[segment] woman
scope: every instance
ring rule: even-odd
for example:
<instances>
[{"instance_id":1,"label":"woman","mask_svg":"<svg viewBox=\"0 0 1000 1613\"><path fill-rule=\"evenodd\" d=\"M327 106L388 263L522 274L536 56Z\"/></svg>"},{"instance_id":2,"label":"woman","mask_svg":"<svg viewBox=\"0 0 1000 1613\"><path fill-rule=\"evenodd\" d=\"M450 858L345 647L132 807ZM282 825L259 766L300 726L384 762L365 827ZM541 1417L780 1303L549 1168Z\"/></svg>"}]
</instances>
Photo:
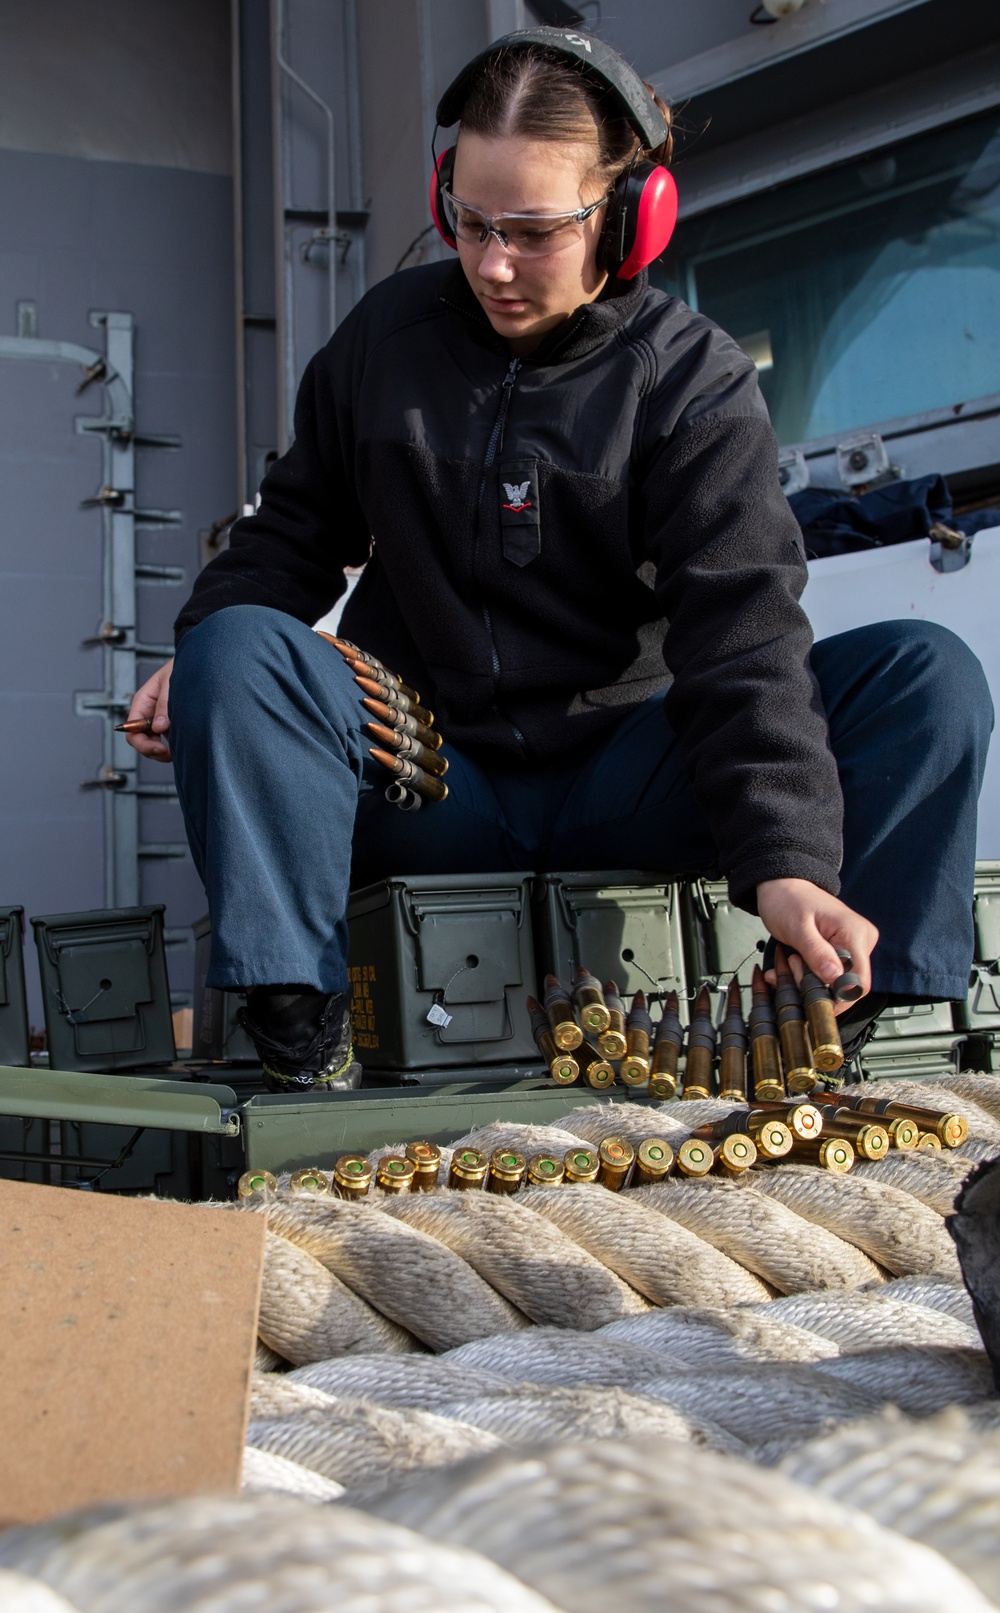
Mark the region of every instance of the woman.
<instances>
[{"instance_id":1,"label":"woman","mask_svg":"<svg viewBox=\"0 0 1000 1613\"><path fill-rule=\"evenodd\" d=\"M968 649L945 630L899 622L843 635L815 648L798 600L806 575L800 535L778 485L776 446L751 362L727 335L635 274L645 182L662 186L670 123L628 66L597 41L542 28L507 38L469 66L443 98L438 120L460 126L435 183L439 224L459 258L397 275L370 291L308 367L298 396L295 443L264 480L260 511L234 527L230 549L205 569L178 620L179 648L167 723L167 666L136 695L131 716L152 721L135 748L166 760L168 727L192 851L206 884L214 929L210 986L250 991L245 1021L276 1089L332 1082L351 1061L345 966L347 889L388 873L647 866L669 877L724 871L733 896L828 981L842 970L835 948L847 947L870 998L850 1011L856 1027L886 1002L964 996L970 963L975 807L992 716L984 676ZM411 816L390 807L352 669L310 627L344 590L343 566L368 564L343 617L343 633L424 694L447 741L449 798Z\"/></svg>"}]
</instances>

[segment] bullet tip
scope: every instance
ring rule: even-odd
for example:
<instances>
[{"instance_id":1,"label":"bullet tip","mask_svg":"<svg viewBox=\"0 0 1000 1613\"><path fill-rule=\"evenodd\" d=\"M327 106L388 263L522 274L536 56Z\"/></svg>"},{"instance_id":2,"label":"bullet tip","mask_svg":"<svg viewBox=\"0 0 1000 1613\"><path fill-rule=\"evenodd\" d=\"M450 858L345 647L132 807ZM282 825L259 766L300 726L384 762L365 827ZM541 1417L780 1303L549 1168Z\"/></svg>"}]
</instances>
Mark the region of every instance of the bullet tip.
<instances>
[{"instance_id":1,"label":"bullet tip","mask_svg":"<svg viewBox=\"0 0 1000 1613\"><path fill-rule=\"evenodd\" d=\"M635 992L632 1003L633 1009L637 1008L646 1009L647 1005L647 1000L644 992L640 989Z\"/></svg>"}]
</instances>

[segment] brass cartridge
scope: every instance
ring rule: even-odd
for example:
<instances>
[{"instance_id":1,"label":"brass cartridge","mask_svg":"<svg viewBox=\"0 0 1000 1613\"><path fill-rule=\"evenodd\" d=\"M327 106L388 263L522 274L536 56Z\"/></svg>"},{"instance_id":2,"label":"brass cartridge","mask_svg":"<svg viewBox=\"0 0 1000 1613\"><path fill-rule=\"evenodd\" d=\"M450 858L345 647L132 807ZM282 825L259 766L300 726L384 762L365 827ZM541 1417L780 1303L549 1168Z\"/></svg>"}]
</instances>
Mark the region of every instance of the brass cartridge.
<instances>
[{"instance_id":1,"label":"brass cartridge","mask_svg":"<svg viewBox=\"0 0 1000 1613\"><path fill-rule=\"evenodd\" d=\"M464 1191L482 1188L489 1169L489 1161L486 1155L480 1151L472 1148L456 1149L452 1157L447 1184L449 1188Z\"/></svg>"},{"instance_id":2,"label":"brass cartridge","mask_svg":"<svg viewBox=\"0 0 1000 1613\"><path fill-rule=\"evenodd\" d=\"M942 1145L940 1138L933 1132L921 1132L918 1136L918 1140L917 1147L918 1151L941 1151Z\"/></svg>"},{"instance_id":3,"label":"brass cartridge","mask_svg":"<svg viewBox=\"0 0 1000 1613\"><path fill-rule=\"evenodd\" d=\"M358 676L372 679L381 685L393 690L406 699L414 706L419 706L422 702L422 698L418 691L406 685L401 679L373 657L369 657L364 652L352 659L348 658L348 664Z\"/></svg>"},{"instance_id":4,"label":"brass cartridge","mask_svg":"<svg viewBox=\"0 0 1000 1613\"><path fill-rule=\"evenodd\" d=\"M708 1175L713 1168L715 1161L714 1150L710 1143L694 1136L685 1140L679 1147L676 1154L676 1169L679 1174L686 1177L699 1177Z\"/></svg>"},{"instance_id":5,"label":"brass cartridge","mask_svg":"<svg viewBox=\"0 0 1000 1613\"><path fill-rule=\"evenodd\" d=\"M919 1128L915 1121L899 1118L890 1121L887 1116L887 1129L889 1133L891 1145L902 1151L912 1151L917 1149L920 1135Z\"/></svg>"},{"instance_id":6,"label":"brass cartridge","mask_svg":"<svg viewBox=\"0 0 1000 1613\"><path fill-rule=\"evenodd\" d=\"M824 1104L822 1111L824 1136L846 1139L852 1143L857 1154L869 1161L885 1158L892 1144L887 1128L863 1113L845 1107L833 1108Z\"/></svg>"},{"instance_id":7,"label":"brass cartridge","mask_svg":"<svg viewBox=\"0 0 1000 1613\"><path fill-rule=\"evenodd\" d=\"M791 1130L779 1113L770 1113L765 1109L755 1108L736 1111L699 1127L694 1134L700 1140L714 1142L731 1135L748 1135L753 1141L758 1153L762 1158L773 1160L783 1157L791 1151L794 1139Z\"/></svg>"},{"instance_id":8,"label":"brass cartridge","mask_svg":"<svg viewBox=\"0 0 1000 1613\"><path fill-rule=\"evenodd\" d=\"M855 1161L855 1151L850 1140L835 1138L822 1138L815 1142L793 1141L792 1159L812 1162L836 1174L845 1174L852 1169Z\"/></svg>"},{"instance_id":9,"label":"brass cartridge","mask_svg":"<svg viewBox=\"0 0 1000 1613\"><path fill-rule=\"evenodd\" d=\"M273 1192L277 1190L277 1180L270 1171L257 1169L244 1172L239 1179L237 1193L240 1199L251 1197L256 1194L263 1195L268 1192Z\"/></svg>"},{"instance_id":10,"label":"brass cartridge","mask_svg":"<svg viewBox=\"0 0 1000 1613\"><path fill-rule=\"evenodd\" d=\"M637 1151L633 1177L633 1185L645 1185L662 1181L668 1175L674 1160L674 1153L670 1144L663 1139L653 1137L644 1140Z\"/></svg>"},{"instance_id":11,"label":"brass cartridge","mask_svg":"<svg viewBox=\"0 0 1000 1613\"><path fill-rule=\"evenodd\" d=\"M805 970L799 989L807 1022L813 1067L827 1075L840 1069L845 1061L832 994L827 986L811 970Z\"/></svg>"},{"instance_id":12,"label":"brass cartridge","mask_svg":"<svg viewBox=\"0 0 1000 1613\"><path fill-rule=\"evenodd\" d=\"M292 1193L310 1193L316 1195L330 1194L330 1180L326 1174L317 1167L305 1167L297 1170L291 1174L289 1186Z\"/></svg>"},{"instance_id":13,"label":"brass cartridge","mask_svg":"<svg viewBox=\"0 0 1000 1613\"><path fill-rule=\"evenodd\" d=\"M367 731L384 747L405 757L428 772L442 777L448 770L449 762L439 752L432 750L407 733L395 730L375 721L371 721L366 724Z\"/></svg>"},{"instance_id":14,"label":"brass cartridge","mask_svg":"<svg viewBox=\"0 0 1000 1613\"><path fill-rule=\"evenodd\" d=\"M565 1182L570 1183L591 1183L597 1180L600 1168L600 1160L597 1152L591 1149L569 1149L564 1156Z\"/></svg>"},{"instance_id":15,"label":"brass cartridge","mask_svg":"<svg viewBox=\"0 0 1000 1613\"><path fill-rule=\"evenodd\" d=\"M585 1080L593 1089L603 1089L614 1083L615 1071L609 1063L601 1058L597 1051L588 1041L584 1040L575 1055Z\"/></svg>"},{"instance_id":16,"label":"brass cartridge","mask_svg":"<svg viewBox=\"0 0 1000 1613\"><path fill-rule=\"evenodd\" d=\"M653 1034L652 1022L647 1008L645 994L640 990L635 993L626 1028L626 1053L619 1067L620 1078L629 1086L640 1086L648 1083L650 1076L650 1045Z\"/></svg>"},{"instance_id":17,"label":"brass cartridge","mask_svg":"<svg viewBox=\"0 0 1000 1613\"><path fill-rule=\"evenodd\" d=\"M335 1189L340 1196L347 1199L360 1199L368 1194L373 1176L372 1166L364 1156L354 1155L343 1155L336 1162L333 1179Z\"/></svg>"},{"instance_id":18,"label":"brass cartridge","mask_svg":"<svg viewBox=\"0 0 1000 1613\"><path fill-rule=\"evenodd\" d=\"M573 999L580 1022L585 1032L599 1035L608 1029L610 1024L610 1013L604 998L600 983L596 977L582 967L576 970L572 989Z\"/></svg>"},{"instance_id":19,"label":"brass cartridge","mask_svg":"<svg viewBox=\"0 0 1000 1613\"><path fill-rule=\"evenodd\" d=\"M443 743L442 737L436 730L429 728L409 714L388 705L382 700L366 697L361 701L365 709L380 721L396 731L408 734L432 750L439 750Z\"/></svg>"},{"instance_id":20,"label":"brass cartridge","mask_svg":"<svg viewBox=\"0 0 1000 1613\"><path fill-rule=\"evenodd\" d=\"M369 755L394 775L398 781L426 799L438 802L446 801L450 788L441 779L430 774L407 759L375 747L369 747Z\"/></svg>"},{"instance_id":21,"label":"brass cartridge","mask_svg":"<svg viewBox=\"0 0 1000 1613\"><path fill-rule=\"evenodd\" d=\"M751 1136L732 1133L713 1147L714 1169L718 1173L733 1177L740 1176L757 1161L757 1149Z\"/></svg>"},{"instance_id":22,"label":"brass cartridge","mask_svg":"<svg viewBox=\"0 0 1000 1613\"><path fill-rule=\"evenodd\" d=\"M627 1051L626 1032L626 1018L624 1006L617 985L613 980L604 983L604 998L610 1017L608 1029L598 1035L598 1046L604 1058L610 1061L620 1060Z\"/></svg>"},{"instance_id":23,"label":"brass cartridge","mask_svg":"<svg viewBox=\"0 0 1000 1613\"><path fill-rule=\"evenodd\" d=\"M813 1066L806 1029L806 1020L801 998L783 948L778 944L775 949L775 969L776 975L775 1008L785 1080L789 1094L798 1094L811 1091L818 1081L818 1073Z\"/></svg>"},{"instance_id":24,"label":"brass cartridge","mask_svg":"<svg viewBox=\"0 0 1000 1613\"><path fill-rule=\"evenodd\" d=\"M379 681L373 677L355 674L355 681L367 697L380 701L392 709L401 711L429 729L433 729L435 719L433 712L419 703L411 700L398 689Z\"/></svg>"},{"instance_id":25,"label":"brass cartridge","mask_svg":"<svg viewBox=\"0 0 1000 1613\"><path fill-rule=\"evenodd\" d=\"M604 1138L599 1145L599 1170L597 1180L605 1187L612 1191L617 1191L625 1186L635 1160L635 1150L626 1139L614 1136Z\"/></svg>"},{"instance_id":26,"label":"brass cartridge","mask_svg":"<svg viewBox=\"0 0 1000 1613\"><path fill-rule=\"evenodd\" d=\"M498 1194L512 1194L518 1191L524 1179L527 1166L523 1155L513 1150L498 1148L491 1154L488 1178L486 1184L486 1191Z\"/></svg>"},{"instance_id":27,"label":"brass cartridge","mask_svg":"<svg viewBox=\"0 0 1000 1613\"><path fill-rule=\"evenodd\" d=\"M849 1107L867 1113L892 1119L906 1119L915 1121L922 1131L932 1132L937 1136L943 1147L956 1148L966 1141L968 1136L968 1123L958 1114L936 1110L886 1099L875 1099L853 1094L838 1093L837 1097Z\"/></svg>"},{"instance_id":28,"label":"brass cartridge","mask_svg":"<svg viewBox=\"0 0 1000 1613\"><path fill-rule=\"evenodd\" d=\"M549 1017L534 997L528 995L527 1002L533 1036L537 1046L548 1065L551 1078L559 1084L571 1084L579 1078L580 1068L578 1061L569 1053L562 1050L557 1046L549 1024Z\"/></svg>"},{"instance_id":29,"label":"brass cartridge","mask_svg":"<svg viewBox=\"0 0 1000 1613\"><path fill-rule=\"evenodd\" d=\"M713 1069L716 1041L716 1035L711 1013L711 1001L708 987L703 985L695 1001L692 1016L687 1035L687 1053L682 1099L703 1099L713 1096Z\"/></svg>"},{"instance_id":30,"label":"brass cartridge","mask_svg":"<svg viewBox=\"0 0 1000 1613\"><path fill-rule=\"evenodd\" d=\"M527 1163L527 1180L530 1185L540 1185L549 1186L562 1185L565 1174L564 1162L557 1156L545 1153L540 1153L530 1157Z\"/></svg>"},{"instance_id":31,"label":"brass cartridge","mask_svg":"<svg viewBox=\"0 0 1000 1613\"><path fill-rule=\"evenodd\" d=\"M720 1029L719 1082L721 1099L738 1102L746 1101L748 1033L743 1017L741 988L735 976L728 987L726 1002L726 1014Z\"/></svg>"},{"instance_id":32,"label":"brass cartridge","mask_svg":"<svg viewBox=\"0 0 1000 1613\"><path fill-rule=\"evenodd\" d=\"M416 1173L413 1162L400 1155L386 1155L378 1162L376 1173L376 1185L387 1195L396 1195L412 1192Z\"/></svg>"},{"instance_id":33,"label":"brass cartridge","mask_svg":"<svg viewBox=\"0 0 1000 1613\"><path fill-rule=\"evenodd\" d=\"M666 998L661 1019L657 1028L651 1065L649 1089L650 1095L662 1100L668 1100L674 1097L678 1083L678 1064L684 1034L679 1015L679 999L676 991L669 991Z\"/></svg>"},{"instance_id":34,"label":"brass cartridge","mask_svg":"<svg viewBox=\"0 0 1000 1613\"><path fill-rule=\"evenodd\" d=\"M765 1102L755 1101L754 1112L767 1114L782 1120L789 1128L793 1135L804 1140L816 1140L825 1130L825 1117L830 1111L818 1108L813 1102Z\"/></svg>"},{"instance_id":35,"label":"brass cartridge","mask_svg":"<svg viewBox=\"0 0 1000 1613\"><path fill-rule=\"evenodd\" d=\"M749 1020L749 1034L752 1064L753 1096L754 1100L774 1100L786 1097L786 1089L782 1073L776 1023L768 987L760 967L755 965L752 978L752 1005Z\"/></svg>"},{"instance_id":36,"label":"brass cartridge","mask_svg":"<svg viewBox=\"0 0 1000 1613\"><path fill-rule=\"evenodd\" d=\"M413 1164L415 1172L413 1187L413 1191L429 1191L437 1187L441 1161L441 1150L437 1145L422 1141L408 1143L405 1152L405 1158Z\"/></svg>"},{"instance_id":37,"label":"brass cartridge","mask_svg":"<svg viewBox=\"0 0 1000 1613\"><path fill-rule=\"evenodd\" d=\"M579 1047L583 1039L583 1031L575 1019L573 1006L568 991L555 976L550 974L545 977L543 1003L556 1046L563 1051L572 1051Z\"/></svg>"}]
</instances>

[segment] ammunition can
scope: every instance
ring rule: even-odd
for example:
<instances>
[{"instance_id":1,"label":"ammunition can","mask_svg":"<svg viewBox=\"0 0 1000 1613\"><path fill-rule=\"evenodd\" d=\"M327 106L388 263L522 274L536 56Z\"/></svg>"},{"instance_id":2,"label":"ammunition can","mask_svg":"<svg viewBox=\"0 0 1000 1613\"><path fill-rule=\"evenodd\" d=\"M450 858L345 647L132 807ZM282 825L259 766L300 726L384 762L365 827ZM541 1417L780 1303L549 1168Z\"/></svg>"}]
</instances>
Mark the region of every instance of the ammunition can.
<instances>
[{"instance_id":1,"label":"ammunition can","mask_svg":"<svg viewBox=\"0 0 1000 1613\"><path fill-rule=\"evenodd\" d=\"M683 1042L683 1030L679 1017L679 1003L677 991L670 991L666 999L661 1019L657 1028L651 1065L649 1089L650 1095L662 1100L671 1100L677 1091L679 1056Z\"/></svg>"},{"instance_id":2,"label":"ammunition can","mask_svg":"<svg viewBox=\"0 0 1000 1613\"><path fill-rule=\"evenodd\" d=\"M340 1196L347 1199L359 1199L368 1195L373 1175L371 1164L364 1156L354 1155L344 1155L337 1159L334 1171L334 1186Z\"/></svg>"},{"instance_id":3,"label":"ammunition can","mask_svg":"<svg viewBox=\"0 0 1000 1613\"><path fill-rule=\"evenodd\" d=\"M671 1145L662 1139L653 1137L643 1141L637 1151L633 1179L633 1185L646 1185L662 1181L668 1174L674 1161L674 1153Z\"/></svg>"},{"instance_id":4,"label":"ammunition can","mask_svg":"<svg viewBox=\"0 0 1000 1613\"><path fill-rule=\"evenodd\" d=\"M648 1083L650 1076L650 1047L653 1031L644 993L637 990L628 1019L626 1030L626 1054L619 1067L620 1078L629 1086L639 1086Z\"/></svg>"},{"instance_id":5,"label":"ammunition can","mask_svg":"<svg viewBox=\"0 0 1000 1613\"><path fill-rule=\"evenodd\" d=\"M472 1148L455 1149L449 1170L448 1187L460 1191L482 1189L489 1169L489 1161L486 1155L480 1151Z\"/></svg>"},{"instance_id":6,"label":"ammunition can","mask_svg":"<svg viewBox=\"0 0 1000 1613\"><path fill-rule=\"evenodd\" d=\"M573 1051L580 1046L583 1039L583 1031L575 1019L573 1006L566 989L555 977L550 975L545 980L543 1003L556 1046L562 1051Z\"/></svg>"},{"instance_id":7,"label":"ammunition can","mask_svg":"<svg viewBox=\"0 0 1000 1613\"><path fill-rule=\"evenodd\" d=\"M266 1170L250 1170L243 1173L239 1179L237 1190L238 1197L241 1199L277 1191L277 1182L272 1173Z\"/></svg>"},{"instance_id":8,"label":"ammunition can","mask_svg":"<svg viewBox=\"0 0 1000 1613\"><path fill-rule=\"evenodd\" d=\"M605 1187L612 1191L617 1191L625 1186L635 1160L635 1150L626 1139L619 1137L607 1137L601 1141L598 1151L599 1157L599 1168L597 1180Z\"/></svg>"},{"instance_id":9,"label":"ammunition can","mask_svg":"<svg viewBox=\"0 0 1000 1613\"><path fill-rule=\"evenodd\" d=\"M429 1191L437 1187L441 1161L441 1150L437 1145L422 1141L410 1142L405 1149L405 1158L413 1164L415 1173L413 1184L413 1191Z\"/></svg>"},{"instance_id":10,"label":"ammunition can","mask_svg":"<svg viewBox=\"0 0 1000 1613\"><path fill-rule=\"evenodd\" d=\"M592 1088L603 1089L614 1083L615 1072L612 1066L600 1057L596 1049L584 1039L575 1055L585 1080Z\"/></svg>"},{"instance_id":11,"label":"ammunition can","mask_svg":"<svg viewBox=\"0 0 1000 1613\"><path fill-rule=\"evenodd\" d=\"M741 992L738 980L733 978L727 992L725 1017L720 1028L719 1081L721 1100L744 1102L746 1097L748 1035L742 1012Z\"/></svg>"},{"instance_id":12,"label":"ammunition can","mask_svg":"<svg viewBox=\"0 0 1000 1613\"><path fill-rule=\"evenodd\" d=\"M735 1177L741 1175L757 1161L757 1148L750 1136L732 1133L715 1146L713 1150L715 1170L721 1174Z\"/></svg>"},{"instance_id":13,"label":"ammunition can","mask_svg":"<svg viewBox=\"0 0 1000 1613\"><path fill-rule=\"evenodd\" d=\"M784 1121L794 1135L804 1140L816 1140L825 1129L825 1116L831 1111L819 1109L813 1102L786 1103L757 1101L754 1110L772 1115Z\"/></svg>"},{"instance_id":14,"label":"ammunition can","mask_svg":"<svg viewBox=\"0 0 1000 1613\"><path fill-rule=\"evenodd\" d=\"M832 995L829 989L812 971L806 970L800 986L800 992L807 1023L814 1067L825 1074L833 1073L843 1067L844 1057Z\"/></svg>"},{"instance_id":15,"label":"ammunition can","mask_svg":"<svg viewBox=\"0 0 1000 1613\"><path fill-rule=\"evenodd\" d=\"M620 1060L627 1051L626 1028L626 1017L623 1003L615 982L609 981L604 983L604 993L605 1001L610 1017L608 1028L598 1036L598 1046L604 1058L610 1061Z\"/></svg>"},{"instance_id":16,"label":"ammunition can","mask_svg":"<svg viewBox=\"0 0 1000 1613\"><path fill-rule=\"evenodd\" d=\"M491 1154L486 1191L498 1194L512 1194L518 1191L523 1181L526 1170L526 1161L523 1155L516 1151L498 1148Z\"/></svg>"},{"instance_id":17,"label":"ammunition can","mask_svg":"<svg viewBox=\"0 0 1000 1613\"><path fill-rule=\"evenodd\" d=\"M305 1167L295 1171L291 1174L289 1186L292 1193L328 1194L330 1190L330 1181L327 1175L317 1167Z\"/></svg>"},{"instance_id":18,"label":"ammunition can","mask_svg":"<svg viewBox=\"0 0 1000 1613\"><path fill-rule=\"evenodd\" d=\"M527 1166L527 1179L529 1184L551 1186L562 1185L565 1175L564 1162L556 1156L545 1153L539 1153L528 1159Z\"/></svg>"},{"instance_id":19,"label":"ammunition can","mask_svg":"<svg viewBox=\"0 0 1000 1613\"><path fill-rule=\"evenodd\" d=\"M871 1114L897 1119L907 1119L915 1121L922 1130L936 1135L944 1148L956 1148L966 1141L968 1136L968 1124L962 1117L953 1113L931 1110L924 1107L902 1103L891 1100L880 1100L861 1097L850 1101L849 1106Z\"/></svg>"},{"instance_id":20,"label":"ammunition can","mask_svg":"<svg viewBox=\"0 0 1000 1613\"><path fill-rule=\"evenodd\" d=\"M891 1145L902 1151L912 1151L917 1149L919 1141L920 1132L916 1122L906 1119L899 1118L888 1121L887 1129L889 1133Z\"/></svg>"},{"instance_id":21,"label":"ammunition can","mask_svg":"<svg viewBox=\"0 0 1000 1613\"><path fill-rule=\"evenodd\" d=\"M918 1136L917 1150L922 1151L941 1151L942 1145L940 1138L933 1132L921 1132Z\"/></svg>"},{"instance_id":22,"label":"ammunition can","mask_svg":"<svg viewBox=\"0 0 1000 1613\"><path fill-rule=\"evenodd\" d=\"M845 1174L853 1168L855 1157L855 1151L850 1140L824 1137L814 1142L794 1141L792 1151L793 1159L807 1160L837 1174Z\"/></svg>"},{"instance_id":23,"label":"ammunition can","mask_svg":"<svg viewBox=\"0 0 1000 1613\"><path fill-rule=\"evenodd\" d=\"M687 1138L679 1147L676 1156L676 1168L678 1173L686 1177L699 1177L708 1175L716 1162L713 1147L707 1142L695 1137Z\"/></svg>"},{"instance_id":24,"label":"ammunition can","mask_svg":"<svg viewBox=\"0 0 1000 1613\"><path fill-rule=\"evenodd\" d=\"M749 1034L752 1065L754 1100L776 1100L787 1096L782 1073L777 1028L769 991L759 966L755 966L753 973L752 1004L749 1022Z\"/></svg>"},{"instance_id":25,"label":"ammunition can","mask_svg":"<svg viewBox=\"0 0 1000 1613\"><path fill-rule=\"evenodd\" d=\"M610 1014L598 979L583 967L576 971L573 986L573 998L583 1031L598 1035L607 1030L610 1024Z\"/></svg>"},{"instance_id":26,"label":"ammunition can","mask_svg":"<svg viewBox=\"0 0 1000 1613\"><path fill-rule=\"evenodd\" d=\"M775 994L775 1010L787 1091L791 1094L808 1092L817 1084L818 1076L813 1067L806 1031L806 1022L802 1001L782 948L778 947L775 954L777 984Z\"/></svg>"},{"instance_id":27,"label":"ammunition can","mask_svg":"<svg viewBox=\"0 0 1000 1613\"><path fill-rule=\"evenodd\" d=\"M566 1183L591 1183L597 1180L600 1168L600 1160L597 1152L591 1149L571 1149L566 1152L563 1160Z\"/></svg>"},{"instance_id":28,"label":"ammunition can","mask_svg":"<svg viewBox=\"0 0 1000 1613\"><path fill-rule=\"evenodd\" d=\"M687 1053L682 1098L687 1099L709 1098L713 1091L713 1067L716 1043L716 1034L711 1015L711 1000L707 987L702 987L696 999L687 1037Z\"/></svg>"},{"instance_id":29,"label":"ammunition can","mask_svg":"<svg viewBox=\"0 0 1000 1613\"><path fill-rule=\"evenodd\" d=\"M548 1015L535 998L529 996L527 1000L532 1032L537 1046L548 1065L551 1078L559 1084L571 1084L578 1079L580 1071L578 1062L569 1054L563 1051L557 1046L551 1029Z\"/></svg>"},{"instance_id":30,"label":"ammunition can","mask_svg":"<svg viewBox=\"0 0 1000 1613\"><path fill-rule=\"evenodd\" d=\"M416 1173L413 1162L402 1156L387 1155L379 1161L376 1172L376 1184L387 1195L396 1195L412 1192Z\"/></svg>"},{"instance_id":31,"label":"ammunition can","mask_svg":"<svg viewBox=\"0 0 1000 1613\"><path fill-rule=\"evenodd\" d=\"M823 1136L846 1139L852 1143L857 1154L868 1160L877 1160L885 1157L892 1145L887 1127L852 1109L823 1107Z\"/></svg>"}]
</instances>

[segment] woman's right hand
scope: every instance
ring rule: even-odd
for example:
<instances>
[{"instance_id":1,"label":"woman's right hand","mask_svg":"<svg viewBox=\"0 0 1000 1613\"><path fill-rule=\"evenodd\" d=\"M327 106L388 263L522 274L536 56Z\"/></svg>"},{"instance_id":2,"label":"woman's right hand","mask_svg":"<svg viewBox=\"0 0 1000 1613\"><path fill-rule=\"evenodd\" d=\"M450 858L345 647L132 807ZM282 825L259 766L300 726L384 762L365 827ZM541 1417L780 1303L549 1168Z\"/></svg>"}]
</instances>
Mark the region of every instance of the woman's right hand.
<instances>
[{"instance_id":1,"label":"woman's right hand","mask_svg":"<svg viewBox=\"0 0 1000 1613\"><path fill-rule=\"evenodd\" d=\"M173 658L155 672L134 695L128 715L128 722L146 720L150 732L138 731L127 735L128 743L141 755L162 762L170 762L171 753L165 737L169 731L168 694L173 664Z\"/></svg>"}]
</instances>

